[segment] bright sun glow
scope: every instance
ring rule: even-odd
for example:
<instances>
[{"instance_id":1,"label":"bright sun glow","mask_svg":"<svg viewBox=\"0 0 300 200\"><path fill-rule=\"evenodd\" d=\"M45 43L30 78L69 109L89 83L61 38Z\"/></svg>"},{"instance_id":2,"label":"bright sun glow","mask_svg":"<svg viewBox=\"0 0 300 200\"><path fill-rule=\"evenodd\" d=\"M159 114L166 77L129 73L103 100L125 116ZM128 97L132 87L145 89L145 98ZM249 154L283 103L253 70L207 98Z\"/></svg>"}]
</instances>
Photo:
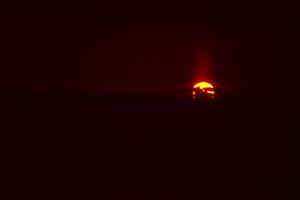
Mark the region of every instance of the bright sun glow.
<instances>
[{"instance_id":1,"label":"bright sun glow","mask_svg":"<svg viewBox=\"0 0 300 200\"><path fill-rule=\"evenodd\" d=\"M200 82L196 84L195 84L193 88L195 89L197 88L204 92L206 92L206 93L211 95L214 96L214 94L215 94L213 85L207 82ZM193 96L195 96L195 94L193 91Z\"/></svg>"},{"instance_id":2,"label":"bright sun glow","mask_svg":"<svg viewBox=\"0 0 300 200\"><path fill-rule=\"evenodd\" d=\"M198 88L202 90L205 89L213 89L214 88L213 85L207 82L200 82L196 84L195 83L194 88Z\"/></svg>"}]
</instances>

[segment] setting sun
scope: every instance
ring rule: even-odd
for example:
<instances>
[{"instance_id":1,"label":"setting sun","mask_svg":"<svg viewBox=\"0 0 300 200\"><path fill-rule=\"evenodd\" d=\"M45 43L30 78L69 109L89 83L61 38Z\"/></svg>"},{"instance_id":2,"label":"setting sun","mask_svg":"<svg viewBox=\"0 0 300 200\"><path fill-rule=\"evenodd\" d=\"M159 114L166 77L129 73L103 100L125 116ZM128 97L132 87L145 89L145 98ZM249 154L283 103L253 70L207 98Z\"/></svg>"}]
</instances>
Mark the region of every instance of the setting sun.
<instances>
[{"instance_id":1,"label":"setting sun","mask_svg":"<svg viewBox=\"0 0 300 200\"><path fill-rule=\"evenodd\" d=\"M198 90L199 93L199 91L203 94L208 95L210 95L208 96L213 98L215 94L214 87L213 85L207 82L200 82L196 84L193 87L193 88ZM193 98L196 98L196 91L193 91Z\"/></svg>"},{"instance_id":2,"label":"setting sun","mask_svg":"<svg viewBox=\"0 0 300 200\"><path fill-rule=\"evenodd\" d=\"M207 82L200 82L196 84L195 83L194 88L198 88L202 90L205 89L209 88L212 89L214 88L213 85Z\"/></svg>"}]
</instances>

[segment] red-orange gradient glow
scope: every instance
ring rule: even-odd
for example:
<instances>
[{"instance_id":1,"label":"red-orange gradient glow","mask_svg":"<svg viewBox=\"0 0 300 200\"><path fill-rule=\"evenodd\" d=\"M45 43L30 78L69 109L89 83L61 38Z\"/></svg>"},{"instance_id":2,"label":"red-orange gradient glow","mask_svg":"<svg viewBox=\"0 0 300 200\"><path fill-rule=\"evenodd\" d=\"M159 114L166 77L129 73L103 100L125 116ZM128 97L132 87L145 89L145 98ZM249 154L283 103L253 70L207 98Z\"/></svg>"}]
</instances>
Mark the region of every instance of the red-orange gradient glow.
<instances>
[{"instance_id":1,"label":"red-orange gradient glow","mask_svg":"<svg viewBox=\"0 0 300 200\"><path fill-rule=\"evenodd\" d=\"M197 48L194 53L194 66L193 79L200 80L213 80L215 79L214 74L214 61L211 48L209 44L206 43L208 42L202 42Z\"/></svg>"}]
</instances>

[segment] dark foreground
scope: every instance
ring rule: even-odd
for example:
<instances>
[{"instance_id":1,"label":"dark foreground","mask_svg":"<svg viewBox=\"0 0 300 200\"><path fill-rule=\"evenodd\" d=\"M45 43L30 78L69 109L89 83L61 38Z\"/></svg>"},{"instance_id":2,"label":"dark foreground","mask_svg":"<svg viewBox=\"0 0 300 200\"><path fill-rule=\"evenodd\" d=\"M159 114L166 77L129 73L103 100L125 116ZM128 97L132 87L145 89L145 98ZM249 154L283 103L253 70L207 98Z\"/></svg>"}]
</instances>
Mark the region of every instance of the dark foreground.
<instances>
[{"instance_id":1,"label":"dark foreground","mask_svg":"<svg viewBox=\"0 0 300 200\"><path fill-rule=\"evenodd\" d=\"M211 102L194 102L183 100L125 99L81 100L29 100L5 101L1 103L1 188L8 192L11 199L153 199L288 199L298 191L299 169L299 139L300 127L298 117L297 99L293 98L261 97L231 98Z\"/></svg>"}]
</instances>

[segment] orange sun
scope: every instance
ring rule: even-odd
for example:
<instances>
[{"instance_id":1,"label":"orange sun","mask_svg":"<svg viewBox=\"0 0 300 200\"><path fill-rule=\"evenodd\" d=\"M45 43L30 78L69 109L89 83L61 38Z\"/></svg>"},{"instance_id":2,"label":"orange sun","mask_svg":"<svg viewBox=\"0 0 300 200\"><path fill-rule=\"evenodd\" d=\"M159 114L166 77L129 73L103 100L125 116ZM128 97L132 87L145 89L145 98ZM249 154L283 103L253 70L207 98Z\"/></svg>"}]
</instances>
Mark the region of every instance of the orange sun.
<instances>
[{"instance_id":1,"label":"orange sun","mask_svg":"<svg viewBox=\"0 0 300 200\"><path fill-rule=\"evenodd\" d=\"M210 88L208 89L213 89L214 88L213 85L207 82L200 82L196 84L195 83L194 88L198 88L202 90L203 89Z\"/></svg>"},{"instance_id":2,"label":"orange sun","mask_svg":"<svg viewBox=\"0 0 300 200\"><path fill-rule=\"evenodd\" d=\"M213 85L207 82L200 82L196 84L192 87L195 89L197 89L204 93L205 93L209 95L211 95L211 97L214 97L215 94L214 87ZM196 94L196 92L193 92L193 96L197 95Z\"/></svg>"}]
</instances>

